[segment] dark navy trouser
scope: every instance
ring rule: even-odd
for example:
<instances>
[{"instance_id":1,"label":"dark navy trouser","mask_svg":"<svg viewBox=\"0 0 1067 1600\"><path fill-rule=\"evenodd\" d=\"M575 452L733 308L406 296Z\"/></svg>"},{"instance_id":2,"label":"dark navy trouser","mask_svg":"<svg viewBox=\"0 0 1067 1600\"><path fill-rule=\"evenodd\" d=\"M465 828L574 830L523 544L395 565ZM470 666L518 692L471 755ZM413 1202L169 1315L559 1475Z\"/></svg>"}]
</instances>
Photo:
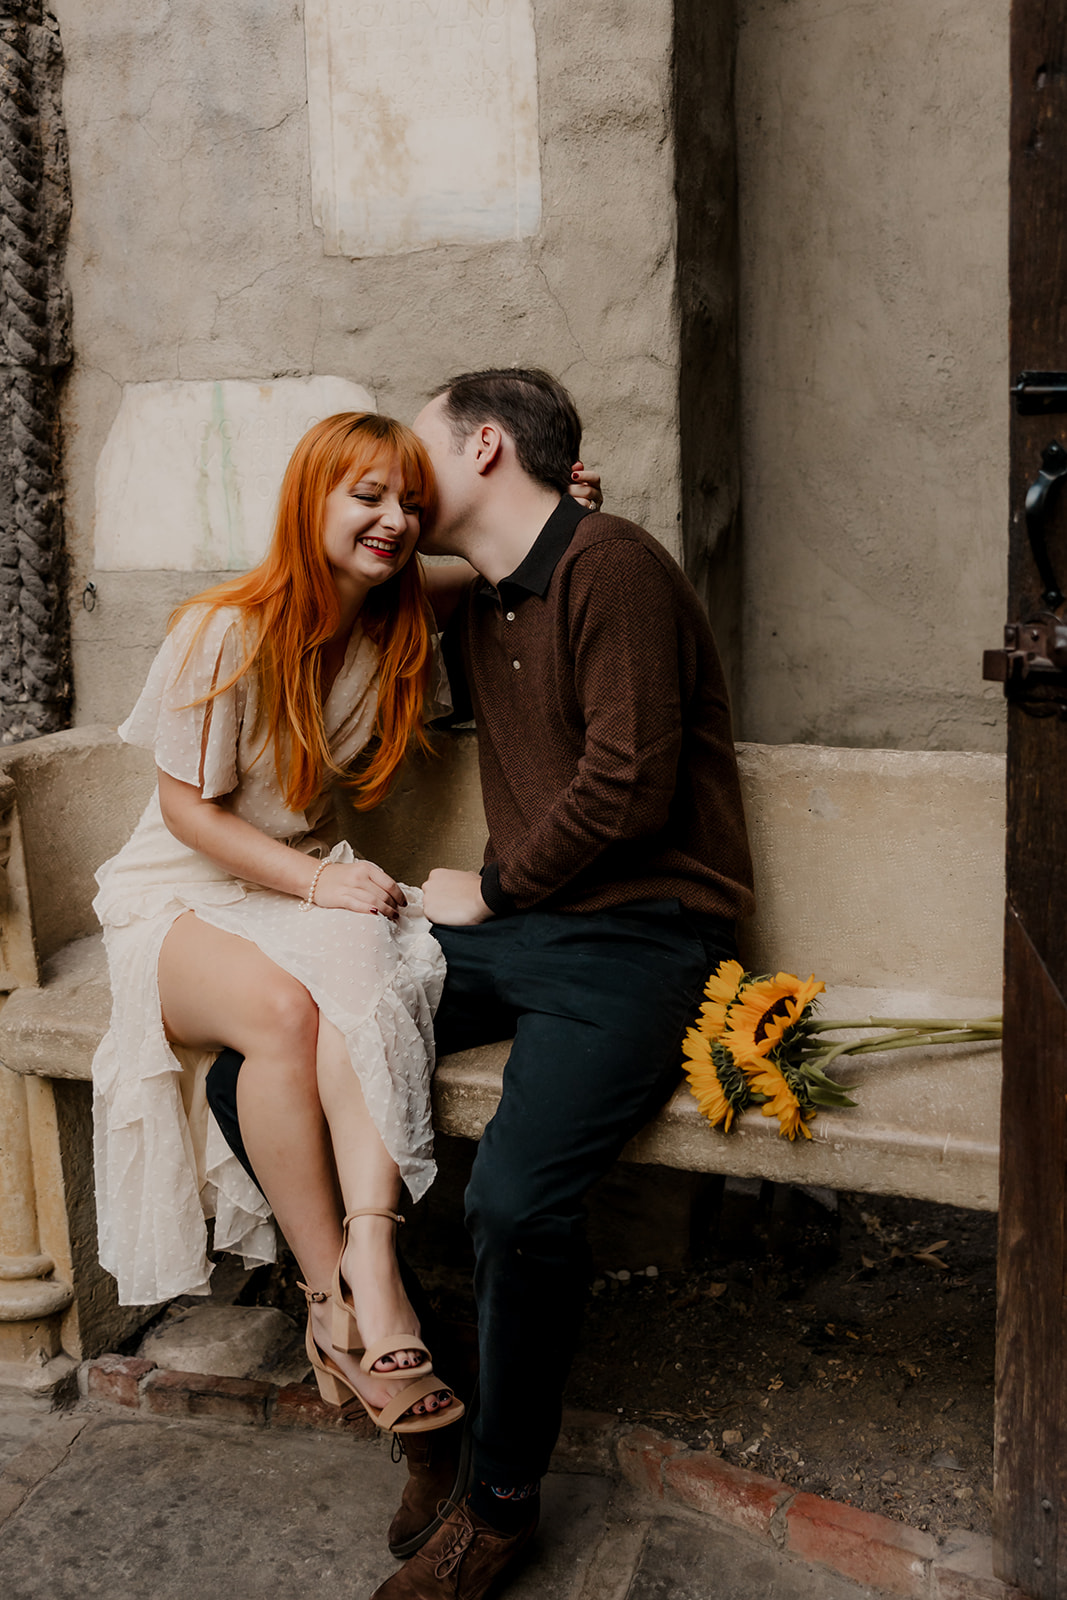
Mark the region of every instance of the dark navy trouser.
<instances>
[{"instance_id":1,"label":"dark navy trouser","mask_svg":"<svg viewBox=\"0 0 1067 1600\"><path fill-rule=\"evenodd\" d=\"M685 910L674 900L644 901L598 913L528 912L467 928L435 926L449 969L435 1026L439 1055L514 1035L498 1108L479 1145L466 1198L467 1223L475 1248L482 1395L475 1425L475 1472L498 1487L526 1483L543 1475L559 1432L564 1383L573 1357L589 1275L584 1198L591 1185L608 1170L631 1135L651 1118L679 1078L681 1036L694 1015L709 970L736 952L732 922ZM208 1099L231 1145L242 1155L236 1123L236 1056L224 1051L208 1078Z\"/></svg>"}]
</instances>

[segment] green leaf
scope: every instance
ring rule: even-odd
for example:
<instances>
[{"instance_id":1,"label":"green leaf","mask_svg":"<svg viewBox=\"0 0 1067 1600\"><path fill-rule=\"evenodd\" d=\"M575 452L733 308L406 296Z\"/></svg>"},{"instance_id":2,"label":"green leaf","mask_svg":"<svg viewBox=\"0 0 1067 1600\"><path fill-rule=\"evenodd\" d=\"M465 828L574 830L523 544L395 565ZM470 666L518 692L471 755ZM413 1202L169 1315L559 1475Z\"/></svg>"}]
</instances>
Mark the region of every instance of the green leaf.
<instances>
[{"instance_id":1,"label":"green leaf","mask_svg":"<svg viewBox=\"0 0 1067 1600\"><path fill-rule=\"evenodd\" d=\"M802 1063L801 1070L804 1076L810 1083L819 1084L828 1088L844 1092L845 1086L830 1078L814 1063Z\"/></svg>"},{"instance_id":2,"label":"green leaf","mask_svg":"<svg viewBox=\"0 0 1067 1600\"><path fill-rule=\"evenodd\" d=\"M809 1098L813 1103L823 1107L855 1107L858 1103L850 1097L844 1089L839 1086L834 1090L818 1087L814 1087L809 1090Z\"/></svg>"}]
</instances>

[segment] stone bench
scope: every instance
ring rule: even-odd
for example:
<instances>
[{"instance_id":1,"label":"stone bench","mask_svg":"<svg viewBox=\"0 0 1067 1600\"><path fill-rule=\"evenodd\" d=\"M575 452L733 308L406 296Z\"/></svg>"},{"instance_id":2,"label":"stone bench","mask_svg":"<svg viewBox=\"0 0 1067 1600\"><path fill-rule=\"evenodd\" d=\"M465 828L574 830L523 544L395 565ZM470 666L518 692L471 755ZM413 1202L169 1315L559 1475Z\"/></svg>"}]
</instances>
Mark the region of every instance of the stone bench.
<instances>
[{"instance_id":1,"label":"stone bench","mask_svg":"<svg viewBox=\"0 0 1067 1600\"><path fill-rule=\"evenodd\" d=\"M743 931L743 956L749 968L814 973L827 983L823 1015L981 1015L1000 1010L1003 891L1003 762L990 755L742 745L738 751L757 873L758 915ZM0 1279L4 1254L53 1260L56 1275L76 1288L61 1334L63 1350L80 1356L110 1347L144 1315L114 1307L109 1281L95 1264L88 1137L89 1065L107 1023L110 1000L101 938L92 916L93 872L128 836L154 779L151 761L105 729L84 728L44 738L0 754L0 825L8 840L0 961L0 987L9 992L0 1014L0 1058L9 1101L23 1089L40 1237L15 1249L0 1233ZM860 1089L857 1110L820 1112L811 1143L780 1140L775 1121L750 1111L729 1137L708 1128L685 1085L625 1152L627 1159L690 1170L909 1196L980 1209L996 1209L1001 1058L995 1045L901 1052L850 1064L841 1074ZM346 820L362 851L407 883L420 883L431 865L477 866L484 837L474 736L445 737L437 760L413 764L379 811ZM502 1043L446 1057L434 1077L434 1117L440 1132L477 1139L495 1108L508 1047Z\"/></svg>"}]
</instances>

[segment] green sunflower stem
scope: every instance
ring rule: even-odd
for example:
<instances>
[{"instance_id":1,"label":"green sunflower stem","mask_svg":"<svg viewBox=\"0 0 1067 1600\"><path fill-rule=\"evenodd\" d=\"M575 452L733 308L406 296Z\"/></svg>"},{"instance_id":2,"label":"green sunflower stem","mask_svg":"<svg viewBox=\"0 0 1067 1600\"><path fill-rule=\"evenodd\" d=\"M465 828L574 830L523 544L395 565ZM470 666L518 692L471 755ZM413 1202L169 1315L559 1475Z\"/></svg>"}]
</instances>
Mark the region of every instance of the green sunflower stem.
<instances>
[{"instance_id":1,"label":"green sunflower stem","mask_svg":"<svg viewBox=\"0 0 1067 1600\"><path fill-rule=\"evenodd\" d=\"M852 1043L844 1042L813 1054L808 1058L822 1070L839 1056L878 1053L890 1050L972 1042L990 1042L1000 1037L999 1031L972 1027L923 1033L902 1033L871 1041Z\"/></svg>"},{"instance_id":2,"label":"green sunflower stem","mask_svg":"<svg viewBox=\"0 0 1067 1600\"><path fill-rule=\"evenodd\" d=\"M838 1020L806 1020L800 1025L805 1033L868 1029L877 1027L926 1033L963 1029L987 1031L994 1036L1002 1036L1002 1019L999 1015L972 1019L935 1019L931 1018L913 1019L870 1016L862 1019Z\"/></svg>"}]
</instances>

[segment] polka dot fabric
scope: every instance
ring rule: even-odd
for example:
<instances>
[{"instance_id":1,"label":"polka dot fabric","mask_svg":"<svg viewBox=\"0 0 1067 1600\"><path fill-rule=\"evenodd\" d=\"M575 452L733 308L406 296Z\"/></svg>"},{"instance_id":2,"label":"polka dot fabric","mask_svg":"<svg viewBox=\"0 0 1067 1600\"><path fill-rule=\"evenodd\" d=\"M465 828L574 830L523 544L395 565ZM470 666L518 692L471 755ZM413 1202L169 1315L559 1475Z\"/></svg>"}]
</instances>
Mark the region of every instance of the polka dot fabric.
<instances>
[{"instance_id":1,"label":"polka dot fabric","mask_svg":"<svg viewBox=\"0 0 1067 1600\"><path fill-rule=\"evenodd\" d=\"M117 1280L121 1304L150 1304L179 1294L208 1292L207 1217L215 1217L215 1248L234 1251L252 1265L275 1257L274 1229L265 1200L232 1155L207 1106L204 1084L213 1056L170 1046L164 1036L156 977L160 947L175 918L188 909L225 931L248 939L306 986L321 1010L344 1036L371 1114L413 1197L421 1197L434 1177L429 1099L433 1054L432 1019L444 980L444 960L422 912L420 892L404 886L409 905L395 926L385 919L317 907L303 915L297 899L238 880L170 835L154 795L125 848L99 870L95 908L104 928L113 1000L111 1026L94 1059L94 1133L100 1260ZM244 677L207 706L194 703L237 668L244 655L237 612L223 609L198 632L204 612L189 612L167 638L134 710L118 732L128 742L153 750L158 766L212 798L227 795L233 811L265 832L313 855L352 861L351 846L333 841L333 808L328 794L307 814L288 811L256 720L255 683ZM376 704L377 651L357 628L324 710L333 758L348 763L369 737Z\"/></svg>"}]
</instances>

